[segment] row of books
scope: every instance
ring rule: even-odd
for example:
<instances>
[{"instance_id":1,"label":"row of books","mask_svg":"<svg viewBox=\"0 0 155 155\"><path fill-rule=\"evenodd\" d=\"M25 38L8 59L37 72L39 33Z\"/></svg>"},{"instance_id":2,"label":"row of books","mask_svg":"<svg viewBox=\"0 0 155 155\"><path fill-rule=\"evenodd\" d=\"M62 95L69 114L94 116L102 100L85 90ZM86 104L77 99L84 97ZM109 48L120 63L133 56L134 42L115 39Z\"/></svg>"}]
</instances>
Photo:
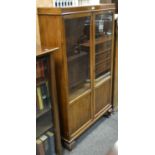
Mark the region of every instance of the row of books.
<instances>
[{"instance_id":1,"label":"row of books","mask_svg":"<svg viewBox=\"0 0 155 155\"><path fill-rule=\"evenodd\" d=\"M54 6L57 7L62 7L77 6L92 5L93 5L101 3L100 2L100 0L54 0L53 3Z\"/></svg>"},{"instance_id":2,"label":"row of books","mask_svg":"<svg viewBox=\"0 0 155 155\"><path fill-rule=\"evenodd\" d=\"M39 155L56 155L55 146L54 135L51 131L47 131L47 132L36 140L36 154Z\"/></svg>"},{"instance_id":3,"label":"row of books","mask_svg":"<svg viewBox=\"0 0 155 155\"><path fill-rule=\"evenodd\" d=\"M36 89L37 93L36 100L36 105L37 111L44 110L44 108L48 107L50 104L50 97L49 90L48 81L47 80L43 82L42 81L42 85L41 83L38 87L37 85L37 91Z\"/></svg>"},{"instance_id":4,"label":"row of books","mask_svg":"<svg viewBox=\"0 0 155 155\"><path fill-rule=\"evenodd\" d=\"M78 2L78 0L54 0L54 6L57 7L64 7L73 6L77 6Z\"/></svg>"},{"instance_id":5,"label":"row of books","mask_svg":"<svg viewBox=\"0 0 155 155\"><path fill-rule=\"evenodd\" d=\"M37 59L36 64L36 75L37 81L38 79L47 78L48 74L48 58L46 57L42 57L44 58Z\"/></svg>"}]
</instances>

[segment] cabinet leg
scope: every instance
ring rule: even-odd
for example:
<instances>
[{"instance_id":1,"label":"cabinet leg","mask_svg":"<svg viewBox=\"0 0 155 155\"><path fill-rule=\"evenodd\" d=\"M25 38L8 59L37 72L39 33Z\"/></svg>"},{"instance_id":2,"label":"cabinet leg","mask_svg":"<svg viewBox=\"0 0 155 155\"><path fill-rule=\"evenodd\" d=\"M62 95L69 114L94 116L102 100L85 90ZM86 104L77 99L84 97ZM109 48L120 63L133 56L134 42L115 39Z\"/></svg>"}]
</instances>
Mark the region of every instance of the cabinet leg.
<instances>
[{"instance_id":1,"label":"cabinet leg","mask_svg":"<svg viewBox=\"0 0 155 155\"><path fill-rule=\"evenodd\" d=\"M74 141L73 141L70 143L69 143L65 141L63 141L63 143L64 147L70 151L76 146L76 142Z\"/></svg>"},{"instance_id":2,"label":"cabinet leg","mask_svg":"<svg viewBox=\"0 0 155 155\"><path fill-rule=\"evenodd\" d=\"M110 117L113 111L113 109L111 107L105 114L104 116L108 118L109 117Z\"/></svg>"},{"instance_id":3,"label":"cabinet leg","mask_svg":"<svg viewBox=\"0 0 155 155\"><path fill-rule=\"evenodd\" d=\"M111 107L108 111L108 113L112 114L113 110Z\"/></svg>"}]
</instances>

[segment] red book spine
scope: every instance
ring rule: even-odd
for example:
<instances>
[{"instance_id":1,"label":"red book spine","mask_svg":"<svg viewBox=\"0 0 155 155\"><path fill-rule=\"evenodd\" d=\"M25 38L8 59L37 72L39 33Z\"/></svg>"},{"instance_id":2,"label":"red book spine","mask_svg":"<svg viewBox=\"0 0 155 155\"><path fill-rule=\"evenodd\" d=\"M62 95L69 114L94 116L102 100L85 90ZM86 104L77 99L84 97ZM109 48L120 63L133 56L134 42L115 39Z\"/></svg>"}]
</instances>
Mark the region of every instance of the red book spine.
<instances>
[{"instance_id":1,"label":"red book spine","mask_svg":"<svg viewBox=\"0 0 155 155\"><path fill-rule=\"evenodd\" d=\"M41 78L41 69L40 60L38 60L37 64L38 62L38 78Z\"/></svg>"},{"instance_id":2,"label":"red book spine","mask_svg":"<svg viewBox=\"0 0 155 155\"><path fill-rule=\"evenodd\" d=\"M39 65L37 60L36 65L36 77L38 80L39 76Z\"/></svg>"}]
</instances>

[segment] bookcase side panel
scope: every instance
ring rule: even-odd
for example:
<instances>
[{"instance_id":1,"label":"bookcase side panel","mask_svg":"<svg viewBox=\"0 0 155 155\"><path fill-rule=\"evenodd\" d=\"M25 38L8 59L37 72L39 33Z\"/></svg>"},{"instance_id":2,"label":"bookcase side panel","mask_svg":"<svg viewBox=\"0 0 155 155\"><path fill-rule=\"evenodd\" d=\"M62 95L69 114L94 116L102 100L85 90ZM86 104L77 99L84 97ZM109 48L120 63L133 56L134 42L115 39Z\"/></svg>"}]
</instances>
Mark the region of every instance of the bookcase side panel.
<instances>
[{"instance_id":1,"label":"bookcase side panel","mask_svg":"<svg viewBox=\"0 0 155 155\"><path fill-rule=\"evenodd\" d=\"M36 47L37 51L41 49L41 44L40 37L39 28L38 15L36 15Z\"/></svg>"},{"instance_id":2,"label":"bookcase side panel","mask_svg":"<svg viewBox=\"0 0 155 155\"><path fill-rule=\"evenodd\" d=\"M68 80L67 71L67 63L66 52L65 41L64 26L64 22L62 16L58 16L59 19L58 24L58 42L59 52L55 52L54 55L56 70L56 75L57 81L56 79L57 85L58 95L59 109L60 113L61 131L62 137L64 137L68 138L69 134L68 135L69 130L68 119L68 89L67 84Z\"/></svg>"},{"instance_id":3,"label":"bookcase side panel","mask_svg":"<svg viewBox=\"0 0 155 155\"><path fill-rule=\"evenodd\" d=\"M56 47L60 47L58 46L61 39L61 32L59 30L60 23L60 19L59 16L55 16L43 14L38 14L39 18L39 23L40 33L41 43L42 49L48 49Z\"/></svg>"},{"instance_id":4,"label":"bookcase side panel","mask_svg":"<svg viewBox=\"0 0 155 155\"><path fill-rule=\"evenodd\" d=\"M112 59L111 66L112 74L112 78L114 79L115 76L114 71L116 69L114 65L115 65L115 61L118 61L116 60L115 59L115 50L114 52L115 48L115 23L114 12L113 14L113 28L112 26L113 30L112 43ZM113 93L114 89L113 84L114 86L114 80L112 80L111 81L111 92L112 96L111 94L112 101L112 105L114 109L114 104L113 100L114 94Z\"/></svg>"},{"instance_id":5,"label":"bookcase side panel","mask_svg":"<svg viewBox=\"0 0 155 155\"><path fill-rule=\"evenodd\" d=\"M53 119L54 123L55 129L56 135L55 133L56 141L56 153L57 151L58 155L61 155L62 154L61 145L60 129L59 120L59 112L58 107L57 94L56 83L55 70L54 55L52 55L55 53L50 54L50 71L51 77L50 75L51 81L51 85L52 91L51 91L53 98L52 97L53 101L53 107L54 111L53 109L54 121Z\"/></svg>"},{"instance_id":6,"label":"bookcase side panel","mask_svg":"<svg viewBox=\"0 0 155 155\"><path fill-rule=\"evenodd\" d=\"M118 30L117 19L115 22L115 32L114 47L114 63L113 67L114 65L113 72L113 102L114 110L117 110L118 108Z\"/></svg>"}]
</instances>

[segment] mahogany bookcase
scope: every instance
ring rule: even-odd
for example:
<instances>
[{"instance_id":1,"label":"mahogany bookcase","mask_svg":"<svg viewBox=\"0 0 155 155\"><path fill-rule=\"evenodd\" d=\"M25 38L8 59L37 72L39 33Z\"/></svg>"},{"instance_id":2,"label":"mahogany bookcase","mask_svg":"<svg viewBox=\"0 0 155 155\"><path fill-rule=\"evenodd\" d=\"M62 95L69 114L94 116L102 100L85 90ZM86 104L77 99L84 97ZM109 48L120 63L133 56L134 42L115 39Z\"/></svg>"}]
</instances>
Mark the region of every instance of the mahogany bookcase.
<instances>
[{"instance_id":1,"label":"mahogany bookcase","mask_svg":"<svg viewBox=\"0 0 155 155\"><path fill-rule=\"evenodd\" d=\"M41 45L45 48L59 47L59 51L54 54L56 65L56 72L58 97L60 112L61 135L65 145L68 149L72 149L75 143L76 138L80 135L104 114L112 111L112 88L113 66L113 57L114 35L114 20L115 4L101 4L103 5L86 6L62 8L38 8L38 13L40 29Z\"/></svg>"}]
</instances>

